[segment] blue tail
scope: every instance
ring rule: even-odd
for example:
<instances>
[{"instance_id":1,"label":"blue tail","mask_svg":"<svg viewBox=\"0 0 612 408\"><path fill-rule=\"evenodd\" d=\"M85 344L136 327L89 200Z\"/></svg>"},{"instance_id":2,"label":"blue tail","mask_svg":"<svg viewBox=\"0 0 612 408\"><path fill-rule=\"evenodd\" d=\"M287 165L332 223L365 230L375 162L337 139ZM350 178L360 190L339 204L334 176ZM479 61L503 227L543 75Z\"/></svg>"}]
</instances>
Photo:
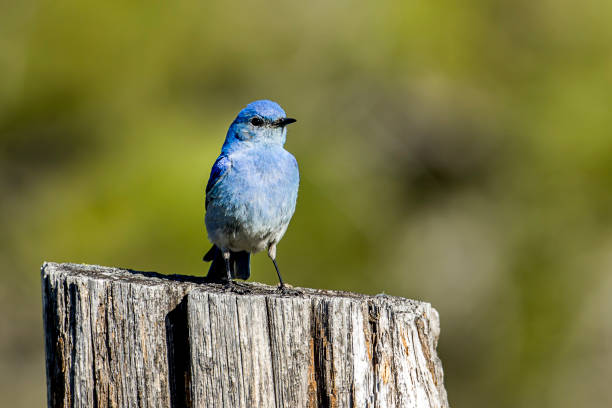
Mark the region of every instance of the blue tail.
<instances>
[{"instance_id":1,"label":"blue tail","mask_svg":"<svg viewBox=\"0 0 612 408\"><path fill-rule=\"evenodd\" d=\"M210 282L226 282L227 280L226 266L221 252L215 244L204 256L203 260L207 262L213 261L205 278ZM236 278L246 280L250 277L250 253L245 251L235 252L231 251L230 254L230 270L232 278Z\"/></svg>"}]
</instances>

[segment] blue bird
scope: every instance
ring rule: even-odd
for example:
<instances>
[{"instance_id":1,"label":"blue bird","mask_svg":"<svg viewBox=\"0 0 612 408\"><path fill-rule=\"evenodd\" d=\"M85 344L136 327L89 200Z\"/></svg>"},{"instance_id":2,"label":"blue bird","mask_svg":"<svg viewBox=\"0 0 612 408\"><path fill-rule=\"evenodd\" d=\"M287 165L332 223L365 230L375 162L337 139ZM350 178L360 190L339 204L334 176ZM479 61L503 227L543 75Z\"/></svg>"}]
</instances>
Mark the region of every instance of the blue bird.
<instances>
[{"instance_id":1,"label":"blue bird","mask_svg":"<svg viewBox=\"0 0 612 408\"><path fill-rule=\"evenodd\" d=\"M293 155L284 149L287 131L286 126L297 121L287 117L284 111L277 103L267 100L260 100L251 103L242 109L230 126L219 156L213 165L206 189L205 205L206 209L205 222L209 239L214 245L202 259L212 262L206 278L211 282L224 282L232 285L232 278L248 279L250 275L250 254L266 250L274 265L280 282L280 289L285 287L276 260L277 245L285 233L295 210L299 184L299 174L297 162Z\"/></svg>"}]
</instances>

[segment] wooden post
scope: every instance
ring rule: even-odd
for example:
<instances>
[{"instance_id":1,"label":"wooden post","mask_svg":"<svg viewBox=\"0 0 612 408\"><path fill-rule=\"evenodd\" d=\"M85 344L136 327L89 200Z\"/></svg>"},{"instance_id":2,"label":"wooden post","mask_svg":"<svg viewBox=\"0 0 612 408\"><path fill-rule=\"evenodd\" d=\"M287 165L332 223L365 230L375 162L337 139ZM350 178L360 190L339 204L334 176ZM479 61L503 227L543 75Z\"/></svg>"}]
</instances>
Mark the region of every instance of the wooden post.
<instances>
[{"instance_id":1,"label":"wooden post","mask_svg":"<svg viewBox=\"0 0 612 408\"><path fill-rule=\"evenodd\" d=\"M438 314L429 304L385 295L367 296L354 293L303 289L300 295L282 294L274 287L256 283L239 283L245 294L225 291L221 285L204 284L201 278L84 265L45 263L42 268L43 317L45 334L48 406L53 407L433 407L448 407L441 363L436 354L439 325Z\"/></svg>"}]
</instances>

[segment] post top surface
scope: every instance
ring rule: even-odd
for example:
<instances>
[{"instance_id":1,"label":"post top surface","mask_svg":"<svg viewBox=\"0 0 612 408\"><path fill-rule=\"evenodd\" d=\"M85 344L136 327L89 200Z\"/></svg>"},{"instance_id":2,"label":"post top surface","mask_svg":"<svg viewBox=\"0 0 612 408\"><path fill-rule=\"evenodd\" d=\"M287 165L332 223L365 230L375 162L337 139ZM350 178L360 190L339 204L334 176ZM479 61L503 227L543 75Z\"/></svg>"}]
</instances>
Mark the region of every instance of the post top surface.
<instances>
[{"instance_id":1,"label":"post top surface","mask_svg":"<svg viewBox=\"0 0 612 408\"><path fill-rule=\"evenodd\" d=\"M427 303L384 294L372 295L366 295L353 292L295 287L300 292L296 294L280 292L277 287L255 282L236 282L239 289L245 289L246 293L242 295L228 290L222 284L206 283L204 277L198 276L174 274L165 274L148 271L139 271L123 268L108 267L96 265L65 263L46 262L42 265L41 272L42 276L64 276L79 279L109 280L151 286L163 285L177 287L182 287L190 291L195 290L199 292L234 294L238 296L297 297L305 298L320 297L352 299L362 301L375 300L383 300L388 303L414 309Z\"/></svg>"}]
</instances>

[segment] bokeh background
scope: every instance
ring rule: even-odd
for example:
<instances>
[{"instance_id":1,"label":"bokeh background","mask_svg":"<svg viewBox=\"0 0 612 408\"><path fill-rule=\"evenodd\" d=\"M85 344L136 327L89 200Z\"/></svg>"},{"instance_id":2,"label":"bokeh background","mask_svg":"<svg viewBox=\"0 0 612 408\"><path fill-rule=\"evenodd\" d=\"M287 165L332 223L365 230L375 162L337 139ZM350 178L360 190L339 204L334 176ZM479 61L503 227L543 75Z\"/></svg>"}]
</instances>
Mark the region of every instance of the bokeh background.
<instances>
[{"instance_id":1,"label":"bokeh background","mask_svg":"<svg viewBox=\"0 0 612 408\"><path fill-rule=\"evenodd\" d=\"M66 261L119 266L170 273L203 275L207 269L200 256L209 248L203 224L203 190L229 124L244 104L263 97L277 101L300 122L290 127L286 147L299 159L302 178L296 215L278 251L285 280L295 285L397 295L429 301L440 311L442 328L439 348L452 407L612 407L612 94L612 2L559 0L327 2L117 1L0 1L0 394L6 407L44 406L45 392L39 269L43 261ZM254 258L252 279L275 284L275 273L264 254Z\"/></svg>"}]
</instances>

